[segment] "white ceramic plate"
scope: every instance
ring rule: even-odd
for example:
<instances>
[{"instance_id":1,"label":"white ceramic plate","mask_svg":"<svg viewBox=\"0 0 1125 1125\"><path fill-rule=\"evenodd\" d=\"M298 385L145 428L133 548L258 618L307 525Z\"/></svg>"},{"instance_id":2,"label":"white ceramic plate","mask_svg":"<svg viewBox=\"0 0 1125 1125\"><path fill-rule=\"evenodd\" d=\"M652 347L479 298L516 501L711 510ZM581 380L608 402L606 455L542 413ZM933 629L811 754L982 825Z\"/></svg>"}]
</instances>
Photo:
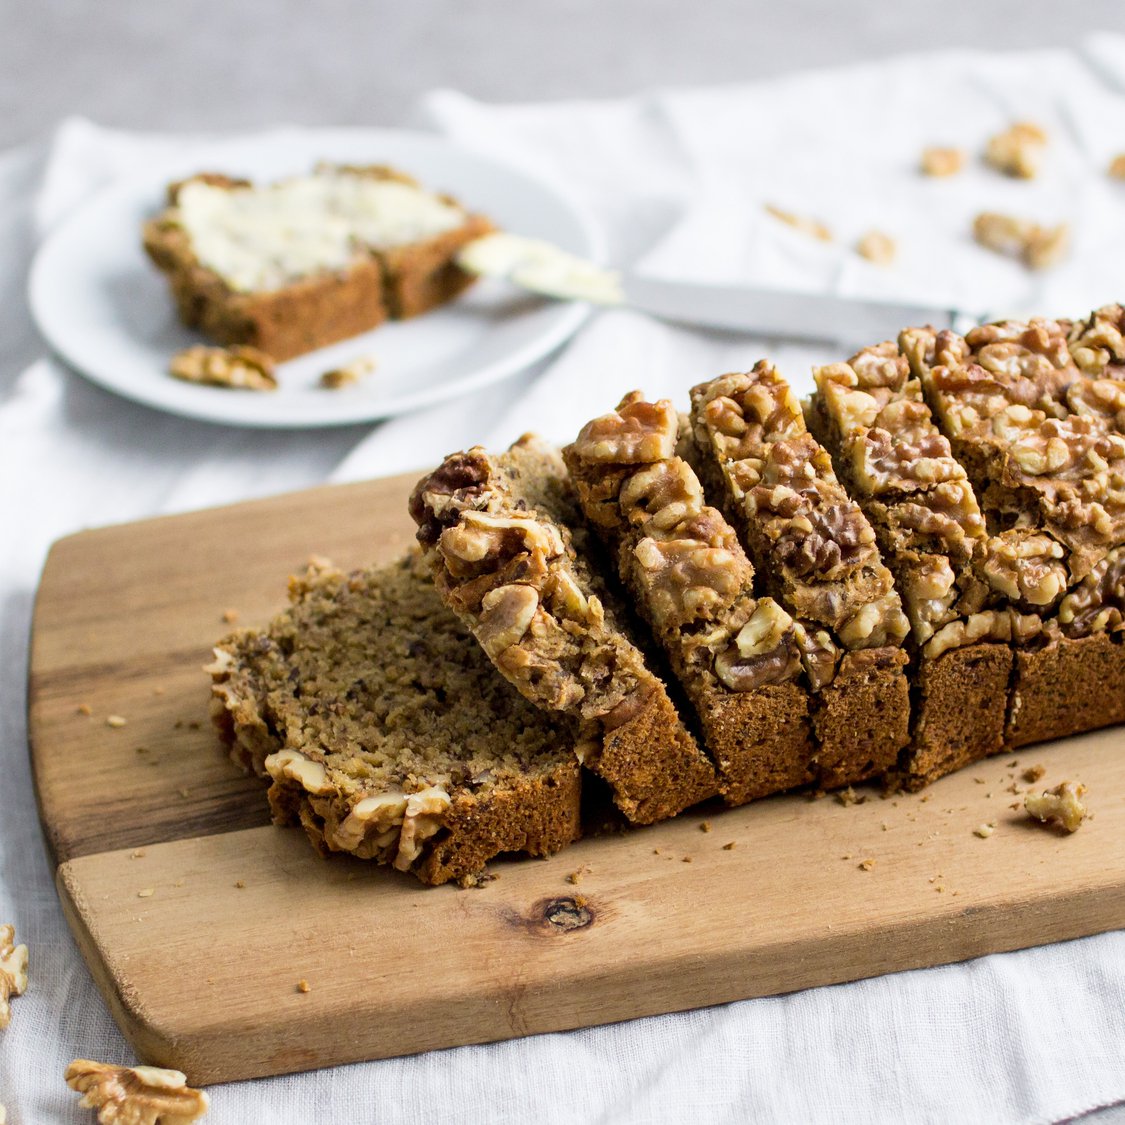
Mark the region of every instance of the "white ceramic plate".
<instances>
[{"instance_id":1,"label":"white ceramic plate","mask_svg":"<svg viewBox=\"0 0 1125 1125\"><path fill-rule=\"evenodd\" d=\"M392 416L468 392L517 373L554 349L574 332L589 312L586 305L538 300L494 283L479 282L454 303L412 320L385 324L377 329L278 366L279 390L269 393L234 391L182 383L166 374L171 355L202 338L179 324L164 276L149 263L141 247L141 222L161 208L167 182L203 169L263 180L307 172L319 161L392 164L417 177L424 186L453 193L468 209L485 213L504 229L548 240L569 251L602 262L604 245L592 221L552 184L515 167L433 136L394 130L325 129L274 132L255 139L188 151L181 160L113 184L66 220L45 242L32 265L29 287L31 309L42 335L66 362L104 388L158 409L203 420L255 427L311 427L353 423ZM317 388L319 374L365 355L376 359L376 371L356 384L333 392Z\"/></svg>"}]
</instances>

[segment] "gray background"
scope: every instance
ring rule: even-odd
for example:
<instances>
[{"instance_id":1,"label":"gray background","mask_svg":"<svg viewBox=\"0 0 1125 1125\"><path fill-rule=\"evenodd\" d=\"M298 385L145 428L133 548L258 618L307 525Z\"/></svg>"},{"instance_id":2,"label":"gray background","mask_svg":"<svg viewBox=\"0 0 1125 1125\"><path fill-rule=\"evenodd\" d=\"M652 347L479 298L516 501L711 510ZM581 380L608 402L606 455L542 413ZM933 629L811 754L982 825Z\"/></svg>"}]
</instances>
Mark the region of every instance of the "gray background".
<instances>
[{"instance_id":1,"label":"gray background","mask_svg":"<svg viewBox=\"0 0 1125 1125\"><path fill-rule=\"evenodd\" d=\"M419 93L437 85L452 86L486 100L528 100L627 93L655 85L688 85L745 80L802 68L949 45L1019 48L1073 43L1093 28L1125 30L1124 0L982 0L967 2L788 0L394 0L0 0L0 149L38 135L67 113L82 113L106 124L186 129L249 126L271 123L398 124Z\"/></svg>"}]
</instances>

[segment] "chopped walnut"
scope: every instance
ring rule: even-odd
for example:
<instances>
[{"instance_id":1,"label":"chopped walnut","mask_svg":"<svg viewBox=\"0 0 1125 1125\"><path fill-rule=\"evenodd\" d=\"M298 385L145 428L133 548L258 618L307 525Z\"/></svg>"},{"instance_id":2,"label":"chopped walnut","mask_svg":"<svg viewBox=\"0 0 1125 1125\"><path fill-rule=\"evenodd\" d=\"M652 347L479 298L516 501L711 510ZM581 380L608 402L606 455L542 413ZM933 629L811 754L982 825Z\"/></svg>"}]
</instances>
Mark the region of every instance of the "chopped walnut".
<instances>
[{"instance_id":1,"label":"chopped walnut","mask_svg":"<svg viewBox=\"0 0 1125 1125\"><path fill-rule=\"evenodd\" d=\"M598 463L635 464L665 460L674 456L679 424L678 416L669 399L653 403L645 402L640 391L634 391L624 398L615 412L596 418L583 427L574 443L575 453L584 460Z\"/></svg>"},{"instance_id":2,"label":"chopped walnut","mask_svg":"<svg viewBox=\"0 0 1125 1125\"><path fill-rule=\"evenodd\" d=\"M618 499L622 513L630 524L648 524L653 530L670 531L683 521L698 516L703 510L703 489L694 471L682 459L674 457L648 466L633 474L622 485Z\"/></svg>"},{"instance_id":3,"label":"chopped walnut","mask_svg":"<svg viewBox=\"0 0 1125 1125\"><path fill-rule=\"evenodd\" d=\"M858 255L879 266L887 266L892 265L897 255L898 249L896 240L886 233L876 230L870 230L859 239L856 245L856 251Z\"/></svg>"},{"instance_id":4,"label":"chopped walnut","mask_svg":"<svg viewBox=\"0 0 1125 1125\"><path fill-rule=\"evenodd\" d=\"M1011 608L981 611L944 625L924 644L923 653L928 659L935 659L947 651L985 641L1024 643L1040 633L1043 628L1042 620L1036 615L1021 615Z\"/></svg>"},{"instance_id":5,"label":"chopped walnut","mask_svg":"<svg viewBox=\"0 0 1125 1125\"><path fill-rule=\"evenodd\" d=\"M186 1086L186 1075L178 1071L147 1066L129 1067L112 1065L78 1058L67 1067L64 1079L71 1088L83 1094L79 1106L97 1109L99 1125L185 1125L202 1117L208 1109L209 1101L206 1092Z\"/></svg>"},{"instance_id":6,"label":"chopped walnut","mask_svg":"<svg viewBox=\"0 0 1125 1125\"><path fill-rule=\"evenodd\" d=\"M961 171L965 162L965 151L957 147L939 146L929 146L923 150L920 160L920 170L925 175L936 177L946 177L954 175Z\"/></svg>"},{"instance_id":7,"label":"chopped walnut","mask_svg":"<svg viewBox=\"0 0 1125 1125\"><path fill-rule=\"evenodd\" d=\"M990 587L1014 601L1040 608L1052 605L1065 591L1069 578L1063 546L1048 535L1026 528L1015 528L988 538L981 545L980 570Z\"/></svg>"},{"instance_id":8,"label":"chopped walnut","mask_svg":"<svg viewBox=\"0 0 1125 1125\"><path fill-rule=\"evenodd\" d=\"M983 823L973 830L975 835L981 838L988 838L995 832L995 825L992 823Z\"/></svg>"},{"instance_id":9,"label":"chopped walnut","mask_svg":"<svg viewBox=\"0 0 1125 1125\"><path fill-rule=\"evenodd\" d=\"M196 345L177 353L170 362L169 371L171 375L184 381L211 386L257 391L273 391L279 386L274 373L274 362L267 354L248 346L238 346L227 348Z\"/></svg>"},{"instance_id":10,"label":"chopped walnut","mask_svg":"<svg viewBox=\"0 0 1125 1125\"><path fill-rule=\"evenodd\" d=\"M800 668L796 634L792 618L771 598L763 598L728 648L715 657L715 673L722 683L733 691L749 691L768 683L778 683L792 677Z\"/></svg>"},{"instance_id":11,"label":"chopped walnut","mask_svg":"<svg viewBox=\"0 0 1125 1125\"><path fill-rule=\"evenodd\" d=\"M1114 374L1114 369L1120 369L1125 363L1125 309L1120 305L1108 305L1094 311L1087 319L1074 324L1068 336L1069 351L1076 365L1086 374L1097 378Z\"/></svg>"},{"instance_id":12,"label":"chopped walnut","mask_svg":"<svg viewBox=\"0 0 1125 1125\"><path fill-rule=\"evenodd\" d=\"M1001 173L1017 178L1026 179L1034 178L1038 174L1048 139L1045 131L1034 123L1016 122L1005 131L990 138L985 149L984 158L987 163Z\"/></svg>"},{"instance_id":13,"label":"chopped walnut","mask_svg":"<svg viewBox=\"0 0 1125 1125\"><path fill-rule=\"evenodd\" d=\"M26 989L28 981L28 950L26 945L15 945L15 930L11 924L0 925L0 1029L5 1028L9 1025L11 1017L10 997L21 995Z\"/></svg>"},{"instance_id":14,"label":"chopped walnut","mask_svg":"<svg viewBox=\"0 0 1125 1125\"><path fill-rule=\"evenodd\" d=\"M994 212L981 212L973 221L973 237L981 246L998 253L1016 258L1031 270L1051 268L1065 258L1070 248L1069 224L1063 223L1053 226L1045 226L1034 221Z\"/></svg>"},{"instance_id":15,"label":"chopped walnut","mask_svg":"<svg viewBox=\"0 0 1125 1125\"><path fill-rule=\"evenodd\" d=\"M327 795L336 793L336 787L328 777L325 765L308 757L295 749L287 748L270 755L264 761L264 769L275 782L292 781L297 783L307 792L317 795Z\"/></svg>"},{"instance_id":16,"label":"chopped walnut","mask_svg":"<svg viewBox=\"0 0 1125 1125\"><path fill-rule=\"evenodd\" d=\"M372 357L366 355L338 368L329 370L323 373L319 379L319 386L324 389L335 390L358 383L367 375L374 371L376 366L376 360Z\"/></svg>"},{"instance_id":17,"label":"chopped walnut","mask_svg":"<svg viewBox=\"0 0 1125 1125\"><path fill-rule=\"evenodd\" d=\"M765 209L770 215L791 227L817 240L824 241L833 241L832 231L822 222L814 218L799 215L782 209L772 204L766 204Z\"/></svg>"},{"instance_id":18,"label":"chopped walnut","mask_svg":"<svg viewBox=\"0 0 1125 1125\"><path fill-rule=\"evenodd\" d=\"M1070 637L1088 636L1100 632L1118 632L1125 628L1125 547L1115 549L1102 558L1083 579L1065 595L1059 605L1058 620L1064 633Z\"/></svg>"},{"instance_id":19,"label":"chopped walnut","mask_svg":"<svg viewBox=\"0 0 1125 1125\"><path fill-rule=\"evenodd\" d=\"M493 571L497 563L521 556L528 556L527 578L544 575L549 561L563 555L565 549L559 530L530 514L517 517L493 515L485 512L465 511L458 524L441 533L439 547L449 573L456 578L466 578Z\"/></svg>"},{"instance_id":20,"label":"chopped walnut","mask_svg":"<svg viewBox=\"0 0 1125 1125\"><path fill-rule=\"evenodd\" d=\"M1088 817L1088 811L1081 799L1086 792L1086 786L1068 780L1040 794L1026 794L1024 801L1024 806L1028 814L1035 819L1046 824L1054 824L1070 833L1075 832Z\"/></svg>"},{"instance_id":21,"label":"chopped walnut","mask_svg":"<svg viewBox=\"0 0 1125 1125\"><path fill-rule=\"evenodd\" d=\"M539 597L535 589L527 585L514 584L499 587L489 591L482 599L479 623L474 632L483 649L493 659L524 637L539 607Z\"/></svg>"}]
</instances>

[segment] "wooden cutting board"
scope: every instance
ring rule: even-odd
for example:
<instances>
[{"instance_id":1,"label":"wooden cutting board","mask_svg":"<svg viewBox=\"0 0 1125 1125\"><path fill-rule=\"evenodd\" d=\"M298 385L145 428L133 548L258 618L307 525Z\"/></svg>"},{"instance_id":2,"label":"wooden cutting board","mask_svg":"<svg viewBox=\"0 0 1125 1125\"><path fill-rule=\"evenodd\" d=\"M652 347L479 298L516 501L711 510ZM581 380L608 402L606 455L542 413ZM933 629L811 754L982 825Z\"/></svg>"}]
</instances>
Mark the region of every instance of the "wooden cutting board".
<instances>
[{"instance_id":1,"label":"wooden cutting board","mask_svg":"<svg viewBox=\"0 0 1125 1125\"><path fill-rule=\"evenodd\" d=\"M866 977L1103 931L1125 925L1125 733L1119 728L995 759L945 779L922 794L882 799L874 788L861 791L862 804L789 795L731 811L712 807L651 828L581 842L551 859L497 862L497 880L478 890L422 887L411 878L346 857L321 860L298 830L269 826L263 787L230 766L207 722L208 677L200 670L234 610L240 624L263 624L285 601L285 579L315 553L351 567L397 555L413 539L405 504L412 477L331 488L75 535L55 545L45 567L34 616L29 694L31 748L41 813L65 913L101 992L142 1062L181 1068L194 1083L212 1083L596 1024ZM1070 838L1031 824L1017 808L1022 770L1035 763L1047 767L1041 786L1076 777L1088 784L1095 817ZM973 831L989 821L996 831L984 839Z\"/></svg>"}]
</instances>

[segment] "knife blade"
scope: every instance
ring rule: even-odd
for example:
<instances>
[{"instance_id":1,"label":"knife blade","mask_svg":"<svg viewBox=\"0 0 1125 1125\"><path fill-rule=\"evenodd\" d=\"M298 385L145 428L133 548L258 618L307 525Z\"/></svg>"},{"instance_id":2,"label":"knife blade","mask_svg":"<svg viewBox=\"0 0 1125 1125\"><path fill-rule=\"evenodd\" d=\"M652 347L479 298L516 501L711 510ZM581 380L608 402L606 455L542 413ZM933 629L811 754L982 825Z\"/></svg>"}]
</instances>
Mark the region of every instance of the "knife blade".
<instances>
[{"instance_id":1,"label":"knife blade","mask_svg":"<svg viewBox=\"0 0 1125 1125\"><path fill-rule=\"evenodd\" d=\"M456 258L463 269L481 276L502 279L532 292L558 299L586 300L596 304L625 306L666 320L769 337L860 344L893 337L903 328L923 325L964 330L979 322L979 317L954 308L735 284L713 284L673 280L611 270L574 256L549 243L499 231L468 243Z\"/></svg>"}]
</instances>

